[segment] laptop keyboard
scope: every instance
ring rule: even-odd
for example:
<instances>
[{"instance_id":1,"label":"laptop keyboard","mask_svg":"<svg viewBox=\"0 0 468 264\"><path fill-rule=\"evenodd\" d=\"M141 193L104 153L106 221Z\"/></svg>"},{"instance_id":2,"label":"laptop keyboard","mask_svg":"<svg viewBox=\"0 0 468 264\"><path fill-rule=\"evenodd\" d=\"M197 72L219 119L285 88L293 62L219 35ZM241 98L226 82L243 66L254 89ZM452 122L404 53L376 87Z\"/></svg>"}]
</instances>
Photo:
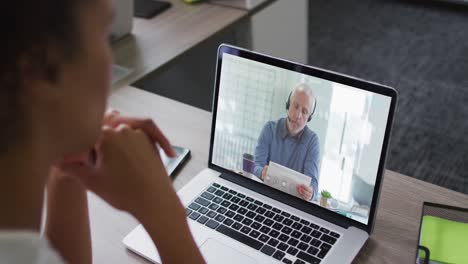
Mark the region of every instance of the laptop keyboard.
<instances>
[{"instance_id":1,"label":"laptop keyboard","mask_svg":"<svg viewBox=\"0 0 468 264\"><path fill-rule=\"evenodd\" d=\"M186 208L187 217L251 247L284 263L304 264L306 263L319 264L340 238L340 234L336 233L309 221L298 217L223 186L213 183Z\"/></svg>"}]
</instances>

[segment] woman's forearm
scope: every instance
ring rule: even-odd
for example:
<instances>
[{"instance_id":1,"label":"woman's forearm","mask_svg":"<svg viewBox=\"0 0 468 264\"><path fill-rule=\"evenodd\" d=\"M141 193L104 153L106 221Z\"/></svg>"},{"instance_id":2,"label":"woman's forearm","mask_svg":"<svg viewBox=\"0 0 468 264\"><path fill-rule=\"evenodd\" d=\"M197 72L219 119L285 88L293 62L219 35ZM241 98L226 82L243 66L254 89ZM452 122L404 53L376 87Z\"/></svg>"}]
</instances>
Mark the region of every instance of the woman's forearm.
<instances>
[{"instance_id":1,"label":"woman's forearm","mask_svg":"<svg viewBox=\"0 0 468 264\"><path fill-rule=\"evenodd\" d=\"M80 182L73 178L62 175L56 170L50 175L47 187L47 213L45 229L45 233L53 247L57 250L67 263L92 263L92 253L87 196L86 189L82 186Z\"/></svg>"}]
</instances>

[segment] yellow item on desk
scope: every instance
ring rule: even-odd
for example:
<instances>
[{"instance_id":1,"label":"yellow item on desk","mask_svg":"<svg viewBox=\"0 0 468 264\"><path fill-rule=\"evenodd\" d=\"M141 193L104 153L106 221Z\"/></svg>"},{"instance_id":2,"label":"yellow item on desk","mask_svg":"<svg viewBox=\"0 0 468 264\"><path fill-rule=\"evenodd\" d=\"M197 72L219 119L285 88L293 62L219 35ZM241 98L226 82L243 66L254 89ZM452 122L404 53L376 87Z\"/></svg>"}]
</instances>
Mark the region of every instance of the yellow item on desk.
<instances>
[{"instance_id":1,"label":"yellow item on desk","mask_svg":"<svg viewBox=\"0 0 468 264\"><path fill-rule=\"evenodd\" d=\"M468 233L468 224L466 223L457 222L433 216L424 216L422 221L420 245L424 246L430 250L430 260L442 263L452 263L456 264L460 263L468 263L468 245L467 241ZM419 253L424 257L424 252Z\"/></svg>"}]
</instances>

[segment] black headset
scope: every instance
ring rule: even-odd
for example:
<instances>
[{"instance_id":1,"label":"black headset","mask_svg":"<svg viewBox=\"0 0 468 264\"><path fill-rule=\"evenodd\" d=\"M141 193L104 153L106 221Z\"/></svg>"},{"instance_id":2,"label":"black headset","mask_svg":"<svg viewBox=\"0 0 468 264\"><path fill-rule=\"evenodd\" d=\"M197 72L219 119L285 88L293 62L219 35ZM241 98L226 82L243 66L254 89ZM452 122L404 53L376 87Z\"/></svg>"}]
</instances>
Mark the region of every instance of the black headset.
<instances>
[{"instance_id":1,"label":"black headset","mask_svg":"<svg viewBox=\"0 0 468 264\"><path fill-rule=\"evenodd\" d=\"M314 107L311 114L309 116L307 120L307 122L310 122L315 111L317 103L317 100L315 96L314 97ZM291 91L288 97L288 99L286 103L286 110L289 110L290 104L290 100L292 93L292 91Z\"/></svg>"}]
</instances>

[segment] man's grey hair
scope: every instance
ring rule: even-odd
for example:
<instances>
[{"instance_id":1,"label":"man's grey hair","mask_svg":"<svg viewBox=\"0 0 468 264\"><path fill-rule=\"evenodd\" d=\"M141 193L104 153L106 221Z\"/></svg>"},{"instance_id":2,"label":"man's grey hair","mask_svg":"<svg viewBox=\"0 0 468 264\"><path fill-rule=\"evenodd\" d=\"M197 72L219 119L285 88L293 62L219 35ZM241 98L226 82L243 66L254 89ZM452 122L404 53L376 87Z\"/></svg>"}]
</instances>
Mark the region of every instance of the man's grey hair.
<instances>
[{"instance_id":1,"label":"man's grey hair","mask_svg":"<svg viewBox=\"0 0 468 264\"><path fill-rule=\"evenodd\" d=\"M312 89L308 84L304 83L301 83L297 85L296 86L292 91L291 94L291 98L292 98L296 91L301 91L306 93L313 101L313 103L311 107L311 110L315 108L316 101L316 97Z\"/></svg>"}]
</instances>

